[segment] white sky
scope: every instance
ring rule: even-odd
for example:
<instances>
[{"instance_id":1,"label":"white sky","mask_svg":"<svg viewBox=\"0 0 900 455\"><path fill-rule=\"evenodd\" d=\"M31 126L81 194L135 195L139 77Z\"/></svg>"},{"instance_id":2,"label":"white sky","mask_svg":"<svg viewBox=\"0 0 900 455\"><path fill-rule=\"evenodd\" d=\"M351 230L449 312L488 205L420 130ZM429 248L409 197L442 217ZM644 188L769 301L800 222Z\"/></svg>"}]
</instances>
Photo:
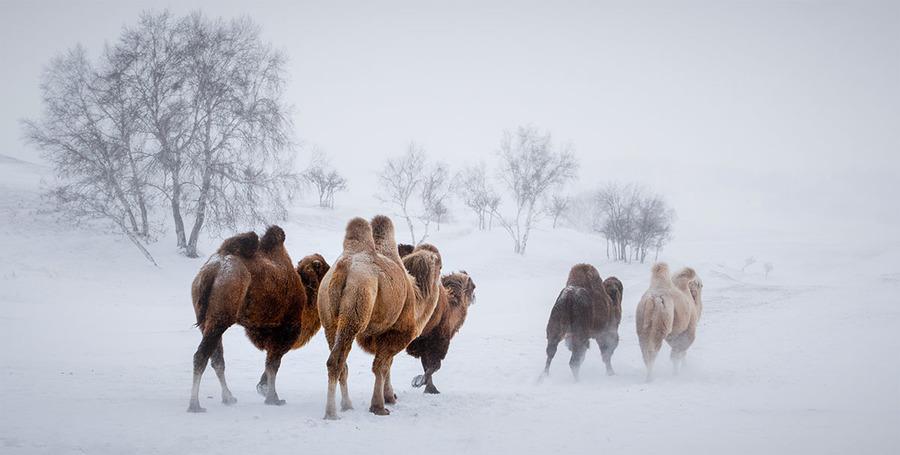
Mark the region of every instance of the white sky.
<instances>
[{"instance_id":1,"label":"white sky","mask_svg":"<svg viewBox=\"0 0 900 455\"><path fill-rule=\"evenodd\" d=\"M666 194L679 213L678 235L725 230L822 233L883 232L900 227L900 156L900 2L769 1L661 2L409 2L63 1L19 2L0 0L0 154L38 161L36 153L21 143L18 119L39 115L38 79L42 68L55 54L79 42L95 53L146 8L169 8L180 14L199 8L213 16L249 15L262 26L265 38L289 56L289 101L294 104L298 137L325 149L351 180L352 198L367 200L373 192L374 172L385 156L401 153L411 139L454 166L483 159L491 163L502 131L527 122L552 132L559 142L572 142L582 163L580 189L610 180L639 181Z\"/></svg>"}]
</instances>

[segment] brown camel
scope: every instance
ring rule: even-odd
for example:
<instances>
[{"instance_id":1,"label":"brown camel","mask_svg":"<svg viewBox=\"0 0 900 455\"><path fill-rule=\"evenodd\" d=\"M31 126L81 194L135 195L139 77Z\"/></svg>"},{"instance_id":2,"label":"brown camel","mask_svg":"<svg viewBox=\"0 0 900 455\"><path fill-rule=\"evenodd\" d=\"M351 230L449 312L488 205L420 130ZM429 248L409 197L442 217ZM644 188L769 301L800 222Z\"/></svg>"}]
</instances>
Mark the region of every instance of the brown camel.
<instances>
[{"instance_id":1,"label":"brown camel","mask_svg":"<svg viewBox=\"0 0 900 455\"><path fill-rule=\"evenodd\" d=\"M296 350L307 344L318 331L321 326L316 302L318 290L321 280L330 268L324 257L319 254L313 254L303 258L297 265L296 269L304 286L307 302L303 307L301 314L301 331L290 350ZM258 393L263 396L267 396L268 386L267 374L264 369L257 387Z\"/></svg>"},{"instance_id":2,"label":"brown camel","mask_svg":"<svg viewBox=\"0 0 900 455\"><path fill-rule=\"evenodd\" d=\"M674 277L670 277L668 265L664 263L656 263L651 270L651 280L649 288L641 298L636 311L636 328L644 361L647 368L647 382L652 381L654 362L664 340L672 347L671 357L675 374L677 374L686 354L686 350L692 345L696 335L696 329L702 308L701 296L702 282L693 269L685 268L678 272Z\"/></svg>"},{"instance_id":3,"label":"brown camel","mask_svg":"<svg viewBox=\"0 0 900 455\"><path fill-rule=\"evenodd\" d=\"M410 343L406 350L409 355L421 359L424 371L424 375L415 376L412 383L413 387L420 387L425 384L425 393L435 394L440 393L433 383L432 375L440 369L443 360L448 352L450 341L462 326L466 318L468 307L475 302L474 290L476 286L471 278L465 271L455 273L443 276L438 303L431 317L423 330L421 335ZM398 248L399 255L404 258L415 250L411 245L400 244ZM440 256L436 248L429 244L423 244L416 248L432 250Z\"/></svg>"},{"instance_id":4,"label":"brown camel","mask_svg":"<svg viewBox=\"0 0 900 455\"><path fill-rule=\"evenodd\" d=\"M384 404L397 401L390 380L390 369L394 357L419 335L437 304L440 286L438 256L431 251L423 250L410 255L414 259L412 276L406 272L398 254L392 221L384 216L376 216L371 223L361 218L353 218L347 225L342 254L322 280L318 302L319 314L331 352L327 362L328 376L328 389L325 419L337 419L335 399L336 386L340 381L342 398L342 411L353 408L347 390L347 357L355 339L365 351L375 355L372 369L376 380L369 411L379 415L389 415Z\"/></svg>"},{"instance_id":5,"label":"brown camel","mask_svg":"<svg viewBox=\"0 0 900 455\"><path fill-rule=\"evenodd\" d=\"M192 284L192 298L198 325L203 337L194 356L193 384L188 412L204 412L198 398L200 380L210 358L222 388L222 402L230 405L236 402L225 381L222 335L233 324L242 325L253 344L267 353L265 369L266 383L266 404L281 405L285 401L279 399L275 387L275 379L283 355L300 341L308 341L319 329L318 315L307 298L308 290L301 279L310 277L308 268L317 269L324 274L328 267L320 255L309 256L300 262L305 266L296 271L283 244L285 237L284 231L279 226L270 226L261 239L253 232L240 234L225 240L217 251L199 271ZM307 284L315 287L314 281Z\"/></svg>"},{"instance_id":6,"label":"brown camel","mask_svg":"<svg viewBox=\"0 0 900 455\"><path fill-rule=\"evenodd\" d=\"M588 264L576 264L570 271L566 286L560 293L552 310L547 326L547 358L542 378L549 375L550 366L560 341L565 338L572 353L569 364L576 381L579 377L579 371L591 338L595 339L599 347L608 375L615 375L610 359L618 344L619 337L617 332L621 317L622 282L613 276L604 281L594 267Z\"/></svg>"}]
</instances>

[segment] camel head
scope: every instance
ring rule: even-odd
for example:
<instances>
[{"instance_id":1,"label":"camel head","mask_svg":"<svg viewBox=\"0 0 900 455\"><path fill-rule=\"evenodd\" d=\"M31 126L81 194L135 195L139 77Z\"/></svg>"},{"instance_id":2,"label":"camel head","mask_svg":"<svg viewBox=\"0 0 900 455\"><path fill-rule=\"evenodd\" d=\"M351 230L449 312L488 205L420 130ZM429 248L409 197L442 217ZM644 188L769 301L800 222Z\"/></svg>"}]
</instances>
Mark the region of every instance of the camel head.
<instances>
[{"instance_id":1,"label":"camel head","mask_svg":"<svg viewBox=\"0 0 900 455\"><path fill-rule=\"evenodd\" d=\"M467 307L475 304L475 297L474 293L476 286L474 282L468 274L464 271L460 271L442 277L442 284L448 291L450 295L450 305Z\"/></svg>"},{"instance_id":2,"label":"camel head","mask_svg":"<svg viewBox=\"0 0 900 455\"><path fill-rule=\"evenodd\" d=\"M308 291L308 295L311 291L313 297L316 295L321 280L328 271L330 267L323 257L319 254L313 254L303 258L297 265L296 269L301 278L301 280Z\"/></svg>"},{"instance_id":3,"label":"camel head","mask_svg":"<svg viewBox=\"0 0 900 455\"><path fill-rule=\"evenodd\" d=\"M410 254L414 251L415 247L413 245L407 244L398 244L398 253L401 258L402 258Z\"/></svg>"}]
</instances>

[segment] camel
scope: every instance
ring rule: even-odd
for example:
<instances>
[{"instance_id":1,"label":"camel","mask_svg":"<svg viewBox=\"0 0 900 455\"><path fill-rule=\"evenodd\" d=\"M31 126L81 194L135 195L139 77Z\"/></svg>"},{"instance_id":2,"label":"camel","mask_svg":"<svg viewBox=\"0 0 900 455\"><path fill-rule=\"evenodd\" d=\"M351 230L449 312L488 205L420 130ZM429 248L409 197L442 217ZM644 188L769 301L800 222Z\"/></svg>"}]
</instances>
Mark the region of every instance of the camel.
<instances>
[{"instance_id":1,"label":"camel","mask_svg":"<svg viewBox=\"0 0 900 455\"><path fill-rule=\"evenodd\" d=\"M369 411L377 415L390 415L384 404L397 402L390 379L390 370L393 358L420 334L437 304L440 285L439 257L432 251L422 250L407 257L413 274L407 273L398 253L392 221L384 216L376 216L369 222L361 218L354 218L347 225L342 254L322 280L317 304L320 318L330 349L327 365L328 375L328 388L325 419L337 419L335 395L337 383L341 385L341 407L343 411L352 409L352 403L348 396L347 381L348 370L346 361L354 340L366 351L375 355L372 370L376 380Z\"/></svg>"},{"instance_id":2,"label":"camel","mask_svg":"<svg viewBox=\"0 0 900 455\"><path fill-rule=\"evenodd\" d=\"M599 347L608 375L615 375L614 369L611 364L611 357L619 342L618 329L621 318L621 303L623 288L621 281L614 277L603 280L596 269L588 264L577 264L571 268L566 286L560 293L552 310L547 326L547 358L542 378L549 376L551 363L556 353L559 342L565 338L572 353L569 364L575 380L579 380L579 371L591 338L595 339Z\"/></svg>"},{"instance_id":3,"label":"camel","mask_svg":"<svg viewBox=\"0 0 900 455\"><path fill-rule=\"evenodd\" d=\"M692 344L696 335L696 329L702 308L701 293L703 283L692 268L684 268L671 278L668 265L664 263L656 263L651 270L651 280L649 288L641 298L636 311L636 328L644 361L647 368L646 382L651 382L654 376L653 371L654 362L664 339L671 347L671 355L674 373L677 375L686 355L686 351Z\"/></svg>"},{"instance_id":4,"label":"camel","mask_svg":"<svg viewBox=\"0 0 900 455\"><path fill-rule=\"evenodd\" d=\"M283 244L285 239L284 231L279 226L271 226L260 239L255 232L248 232L226 239L199 271L192 284L192 299L198 326L203 336L193 359L193 384L188 412L205 412L198 400L200 380L210 359L221 386L223 404L230 405L237 401L229 389L225 380L222 335L231 325L238 324L245 328L247 336L256 347L267 352L265 367L265 404L284 405L284 400L279 399L275 386L275 379L283 355L293 347L301 345L310 339L320 328L318 315L308 298L310 292L315 296L318 280L304 282L325 273L329 266L319 254L304 258L296 270Z\"/></svg>"},{"instance_id":5,"label":"camel","mask_svg":"<svg viewBox=\"0 0 900 455\"><path fill-rule=\"evenodd\" d=\"M466 319L468 307L475 302L474 292L476 287L474 282L465 270L442 276L440 294L438 303L430 319L423 330L421 335L410 343L405 350L410 355L420 359L425 374L416 376L412 383L413 387L420 387L425 384L424 393L433 394L440 393L433 383L433 374L439 370L442 362L448 352L450 341L462 326ZM398 248L399 255L404 258L415 250L412 246L400 244ZM436 248L429 244L423 244L416 248L433 250L440 256Z\"/></svg>"}]
</instances>

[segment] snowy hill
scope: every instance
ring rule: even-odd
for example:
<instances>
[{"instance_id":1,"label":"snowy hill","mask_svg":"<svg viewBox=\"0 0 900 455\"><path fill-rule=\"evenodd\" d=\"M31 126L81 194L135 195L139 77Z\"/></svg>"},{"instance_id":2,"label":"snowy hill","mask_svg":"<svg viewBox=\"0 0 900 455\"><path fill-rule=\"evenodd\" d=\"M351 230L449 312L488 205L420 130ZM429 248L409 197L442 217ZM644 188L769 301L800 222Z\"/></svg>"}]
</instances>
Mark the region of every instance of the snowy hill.
<instances>
[{"instance_id":1,"label":"snowy hill","mask_svg":"<svg viewBox=\"0 0 900 455\"><path fill-rule=\"evenodd\" d=\"M40 166L2 157L0 164L0 338L0 453L262 453L266 452L377 453L417 450L438 453L660 452L889 453L899 451L900 365L893 361L898 351L900 268L895 261L897 246L864 247L785 239L677 240L664 254L673 266L693 265L704 279L704 310L697 341L688 353L686 370L678 377L671 376L666 347L658 362L658 381L647 385L634 328L634 308L647 285L649 265L608 262L603 240L564 228L535 232L526 257L515 256L504 231L475 231L464 221L443 227L429 239L443 250L445 271L466 269L477 283L477 301L435 380L443 394L427 397L408 383L420 370L419 362L401 353L391 373L400 400L388 418L364 412L372 389L371 358L358 349L351 351L349 387L357 408L336 422L323 421L327 347L322 332L305 348L286 355L279 377L279 394L289 403L282 407L265 406L254 388L264 360L236 326L225 335L226 375L239 403L229 408L219 403L219 385L208 369L200 393L208 414L187 414L192 356L198 342L188 285L205 258L193 260L178 256L167 237L151 247L161 267L150 266L125 239L59 221L43 208L38 184L47 172ZM604 276L617 275L626 285L620 346L612 358L618 376L606 377L596 345L589 349L580 384L572 382L566 349L561 348L547 382L535 384L544 362L544 326L571 264L590 261ZM318 251L331 262L340 252L344 224L353 215L371 216L377 209L328 211L297 206L284 226L293 259ZM767 280L758 264L741 272L742 259L755 253L777 266ZM212 252L221 238L205 240L202 251Z\"/></svg>"}]
</instances>

